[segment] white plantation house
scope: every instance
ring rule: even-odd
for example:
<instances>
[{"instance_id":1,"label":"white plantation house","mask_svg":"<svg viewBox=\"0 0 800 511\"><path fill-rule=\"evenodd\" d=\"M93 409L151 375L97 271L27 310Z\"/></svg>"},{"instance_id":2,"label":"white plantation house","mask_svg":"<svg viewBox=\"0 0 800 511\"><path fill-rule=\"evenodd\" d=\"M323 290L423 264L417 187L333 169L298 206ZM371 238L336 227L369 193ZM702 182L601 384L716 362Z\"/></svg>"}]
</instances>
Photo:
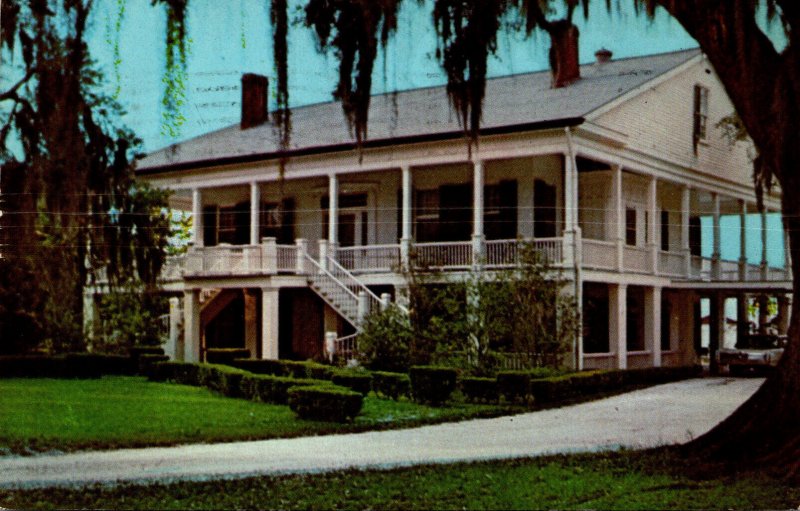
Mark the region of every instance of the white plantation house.
<instances>
[{"instance_id":1,"label":"white plantation house","mask_svg":"<svg viewBox=\"0 0 800 511\"><path fill-rule=\"evenodd\" d=\"M598 62L579 67L580 79L555 89L549 71L488 80L480 142L470 150L442 86L374 96L369 112L369 138L359 155L337 102L295 108L292 112L292 140L284 175L280 176L278 134L267 113L267 80L254 74L243 77L242 123L150 153L138 165L138 176L156 186L173 189L172 206L193 213L193 243L185 256L171 260L164 276L167 290L174 293L170 355L194 362L210 347L246 347L258 358L308 358L353 348L348 342L364 315L398 296L404 280L398 269L412 257L458 276L474 268L488 271L513 265L520 240L529 240L569 281L568 289L581 303L584 328L575 343L574 364L579 368L618 368L685 364L697 361L701 321L699 299L712 298L711 348L719 345L722 299L757 292L786 292L791 278L784 269L748 263L746 259L721 260L721 236L742 237L742 248L764 233L744 228L745 215L757 213L747 142L729 143L716 123L734 111L713 69L698 49L615 61L608 52L598 52ZM713 219L713 256L701 257L701 218ZM742 228L730 233L719 229L722 215L742 215ZM767 211L779 211L779 189L764 197Z\"/></svg>"}]
</instances>

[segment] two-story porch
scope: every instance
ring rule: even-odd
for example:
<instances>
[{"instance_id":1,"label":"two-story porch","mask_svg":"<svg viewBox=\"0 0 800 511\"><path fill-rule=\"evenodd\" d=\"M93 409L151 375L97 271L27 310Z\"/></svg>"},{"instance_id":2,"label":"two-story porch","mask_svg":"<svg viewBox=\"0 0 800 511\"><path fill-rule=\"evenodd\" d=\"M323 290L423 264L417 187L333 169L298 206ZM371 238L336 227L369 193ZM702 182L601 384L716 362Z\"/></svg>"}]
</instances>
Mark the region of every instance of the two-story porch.
<instances>
[{"instance_id":1,"label":"two-story porch","mask_svg":"<svg viewBox=\"0 0 800 511\"><path fill-rule=\"evenodd\" d=\"M743 222L754 208L751 202L708 189L567 153L517 158L339 173L305 179L252 182L242 185L192 189L177 193L176 202L194 211L193 244L180 260L176 260L186 292L186 358L200 358L209 321L201 319L203 289L243 289L239 315L261 323L261 329L251 325L237 330L241 345L247 345L255 355L269 357L322 354L324 332L351 333L358 320L405 284L399 269L410 264L443 271L494 270L516 265L520 242L533 244L546 261L576 283L570 291L580 297L586 322L577 364L583 367L617 367L685 363L693 359L695 309L698 285L784 283L789 279L782 268L770 268L765 258L758 264L748 262L743 251L738 261L722 260L720 247L723 237L738 236L742 248L755 233L766 248L766 223L756 233ZM322 294L314 282L324 273L333 273L328 286L349 288L350 306L335 302L344 298ZM720 218L737 214L741 219L739 232L722 232ZM711 225L712 250L702 246L701 220ZM322 325L298 330L280 325L284 322ZM317 343L317 348L296 350L290 347Z\"/></svg>"}]
</instances>

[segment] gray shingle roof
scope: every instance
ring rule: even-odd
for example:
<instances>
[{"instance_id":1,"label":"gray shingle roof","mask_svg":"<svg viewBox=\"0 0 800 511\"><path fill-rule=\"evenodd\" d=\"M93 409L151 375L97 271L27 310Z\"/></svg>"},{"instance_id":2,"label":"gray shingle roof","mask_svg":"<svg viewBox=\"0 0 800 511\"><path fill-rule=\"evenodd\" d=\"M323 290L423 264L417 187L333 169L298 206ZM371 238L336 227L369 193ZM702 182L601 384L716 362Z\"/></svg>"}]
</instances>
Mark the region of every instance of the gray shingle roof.
<instances>
[{"instance_id":1,"label":"gray shingle roof","mask_svg":"<svg viewBox=\"0 0 800 511\"><path fill-rule=\"evenodd\" d=\"M698 55L698 48L664 54L615 60L602 65L590 64L581 66L581 79L567 87L556 89L550 88L550 72L545 71L495 78L487 81L482 128L487 131L524 129L543 124L574 124L600 107ZM368 143L386 144L396 139L410 140L428 137L461 136L458 116L451 108L443 85L375 96L370 101ZM146 173L161 170L203 166L230 161L268 158L278 151L277 131L272 122L242 131L238 124L178 143L149 154L138 163L139 170ZM355 142L347 127L339 101L298 107L292 110L292 151L311 152L352 146Z\"/></svg>"}]
</instances>

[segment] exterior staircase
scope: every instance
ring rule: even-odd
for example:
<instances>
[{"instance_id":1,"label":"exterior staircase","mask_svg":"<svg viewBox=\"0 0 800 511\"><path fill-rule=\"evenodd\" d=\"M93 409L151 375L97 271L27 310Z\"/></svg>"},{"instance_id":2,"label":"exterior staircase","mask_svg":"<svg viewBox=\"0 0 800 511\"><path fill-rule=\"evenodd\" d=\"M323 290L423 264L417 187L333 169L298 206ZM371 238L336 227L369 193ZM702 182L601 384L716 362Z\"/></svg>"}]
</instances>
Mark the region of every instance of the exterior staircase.
<instances>
[{"instance_id":1,"label":"exterior staircase","mask_svg":"<svg viewBox=\"0 0 800 511\"><path fill-rule=\"evenodd\" d=\"M309 285L313 291L338 313L358 330L362 321L369 313L379 310L382 303L381 299L370 290L359 280L332 258L328 257L324 260L324 266L308 255L305 256L313 269L309 277Z\"/></svg>"},{"instance_id":2,"label":"exterior staircase","mask_svg":"<svg viewBox=\"0 0 800 511\"><path fill-rule=\"evenodd\" d=\"M200 296L200 304L201 328L203 328L233 301L237 296L237 291L229 289L204 289Z\"/></svg>"}]
</instances>

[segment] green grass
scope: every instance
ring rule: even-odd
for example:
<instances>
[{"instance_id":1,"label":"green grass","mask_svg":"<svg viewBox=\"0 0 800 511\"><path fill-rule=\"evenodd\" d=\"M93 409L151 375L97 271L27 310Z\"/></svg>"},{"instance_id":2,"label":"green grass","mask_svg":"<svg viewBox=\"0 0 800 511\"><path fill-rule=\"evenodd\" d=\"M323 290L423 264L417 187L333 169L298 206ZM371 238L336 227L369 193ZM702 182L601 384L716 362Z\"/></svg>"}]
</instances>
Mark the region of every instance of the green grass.
<instances>
[{"instance_id":1,"label":"green grass","mask_svg":"<svg viewBox=\"0 0 800 511\"><path fill-rule=\"evenodd\" d=\"M646 452L560 456L535 459L417 467L385 471L347 471L335 473L203 482L183 482L166 485L99 487L84 489L49 489L0 492L0 506L13 508L210 509L251 508L312 509L694 509L795 509L800 501L800 489L763 474L729 473L722 467L705 467L712 477L691 476L703 462L684 458L672 451L658 450Z\"/></svg>"},{"instance_id":2,"label":"green grass","mask_svg":"<svg viewBox=\"0 0 800 511\"><path fill-rule=\"evenodd\" d=\"M18 379L0 379L0 452L26 453L33 451L59 450L104 449L199 442L213 442L298 436L362 430L395 428L481 416L500 415L510 409L487 405L455 404L440 408L423 406L407 401L398 402L370 397L365 399L362 413L351 425L298 420L287 406L273 405L223 397L203 388L147 381L139 377L105 377L97 380Z\"/></svg>"}]
</instances>

